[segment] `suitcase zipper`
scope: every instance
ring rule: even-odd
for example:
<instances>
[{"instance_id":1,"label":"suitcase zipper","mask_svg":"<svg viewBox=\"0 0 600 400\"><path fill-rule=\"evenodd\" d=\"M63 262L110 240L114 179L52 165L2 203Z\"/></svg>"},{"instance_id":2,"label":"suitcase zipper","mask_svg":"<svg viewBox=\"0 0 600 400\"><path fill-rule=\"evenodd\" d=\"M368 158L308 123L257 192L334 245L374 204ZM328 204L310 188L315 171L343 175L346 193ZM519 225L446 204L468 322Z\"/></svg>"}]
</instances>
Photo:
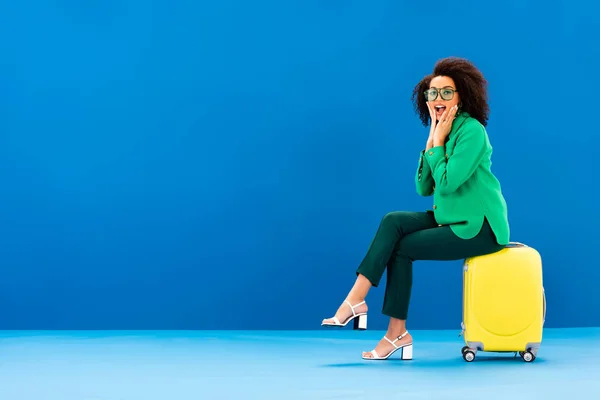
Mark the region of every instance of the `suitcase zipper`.
<instances>
[{"instance_id":1,"label":"suitcase zipper","mask_svg":"<svg viewBox=\"0 0 600 400\"><path fill-rule=\"evenodd\" d=\"M461 331L458 336L459 337L463 336L465 332L465 327L464 320L465 314L464 316L465 306L465 299L464 297L466 293L465 292L465 274L468 270L468 264L469 263L465 262L463 268L463 299L462 312Z\"/></svg>"}]
</instances>

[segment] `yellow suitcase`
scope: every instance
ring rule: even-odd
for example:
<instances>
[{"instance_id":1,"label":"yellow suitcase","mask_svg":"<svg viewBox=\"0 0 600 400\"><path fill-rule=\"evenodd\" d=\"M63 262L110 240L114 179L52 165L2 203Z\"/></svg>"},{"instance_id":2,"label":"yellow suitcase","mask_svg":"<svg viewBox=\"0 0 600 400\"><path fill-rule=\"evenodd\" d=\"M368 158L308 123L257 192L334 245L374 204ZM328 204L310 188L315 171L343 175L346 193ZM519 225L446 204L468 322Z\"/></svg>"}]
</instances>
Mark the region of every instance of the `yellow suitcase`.
<instances>
[{"instance_id":1,"label":"yellow suitcase","mask_svg":"<svg viewBox=\"0 0 600 400\"><path fill-rule=\"evenodd\" d=\"M463 315L462 332L466 345L462 350L464 360L472 363L478 351L493 352L518 352L526 363L535 360L542 341L542 335L546 312L546 301L543 283L542 262L540 255L535 249L521 243L511 242L507 247L496 253L465 259L463 271Z\"/></svg>"}]
</instances>

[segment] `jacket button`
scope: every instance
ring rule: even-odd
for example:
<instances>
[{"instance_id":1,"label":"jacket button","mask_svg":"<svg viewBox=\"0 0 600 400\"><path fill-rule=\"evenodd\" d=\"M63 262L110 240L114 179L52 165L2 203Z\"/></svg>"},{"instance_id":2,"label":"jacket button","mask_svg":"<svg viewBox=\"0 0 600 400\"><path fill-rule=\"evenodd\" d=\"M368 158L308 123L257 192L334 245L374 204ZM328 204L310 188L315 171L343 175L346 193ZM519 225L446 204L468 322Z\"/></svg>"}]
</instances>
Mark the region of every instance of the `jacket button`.
<instances>
[{"instance_id":1,"label":"jacket button","mask_svg":"<svg viewBox=\"0 0 600 400\"><path fill-rule=\"evenodd\" d=\"M437 209L437 206L435 205L433 205L433 209Z\"/></svg>"},{"instance_id":2,"label":"jacket button","mask_svg":"<svg viewBox=\"0 0 600 400\"><path fill-rule=\"evenodd\" d=\"M433 155L433 152L431 151L428 153L431 155Z\"/></svg>"}]
</instances>

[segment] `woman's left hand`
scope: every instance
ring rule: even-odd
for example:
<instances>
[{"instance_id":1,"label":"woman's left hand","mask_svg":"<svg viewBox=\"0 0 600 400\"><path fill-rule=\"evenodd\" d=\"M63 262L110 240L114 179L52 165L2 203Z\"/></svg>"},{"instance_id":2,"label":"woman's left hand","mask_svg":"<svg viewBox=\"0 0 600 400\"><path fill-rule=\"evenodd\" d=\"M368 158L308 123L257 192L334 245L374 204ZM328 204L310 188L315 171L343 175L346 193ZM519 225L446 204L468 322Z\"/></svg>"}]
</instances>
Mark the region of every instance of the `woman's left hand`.
<instances>
[{"instance_id":1,"label":"woman's left hand","mask_svg":"<svg viewBox=\"0 0 600 400\"><path fill-rule=\"evenodd\" d=\"M444 146L446 138L450 132L458 107L457 105L452 108L445 110L436 126L434 134L434 146Z\"/></svg>"}]
</instances>

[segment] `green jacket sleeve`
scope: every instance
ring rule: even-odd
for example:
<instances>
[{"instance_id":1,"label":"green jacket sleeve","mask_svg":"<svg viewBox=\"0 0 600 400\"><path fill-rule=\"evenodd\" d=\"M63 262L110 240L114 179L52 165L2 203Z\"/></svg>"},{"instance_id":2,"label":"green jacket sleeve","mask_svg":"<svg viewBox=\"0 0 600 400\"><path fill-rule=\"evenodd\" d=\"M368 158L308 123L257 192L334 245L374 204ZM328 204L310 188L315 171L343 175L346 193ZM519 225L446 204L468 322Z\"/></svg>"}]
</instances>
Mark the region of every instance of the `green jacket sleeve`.
<instances>
[{"instance_id":1,"label":"green jacket sleeve","mask_svg":"<svg viewBox=\"0 0 600 400\"><path fill-rule=\"evenodd\" d=\"M484 128L476 123L469 126L466 126L457 139L453 154L448 158L446 158L444 146L437 146L430 149L426 155L426 159L432 171L436 189L441 194L448 194L457 190L474 172L487 149L486 143L486 136Z\"/></svg>"},{"instance_id":2,"label":"green jacket sleeve","mask_svg":"<svg viewBox=\"0 0 600 400\"><path fill-rule=\"evenodd\" d=\"M425 151L424 150L420 152L418 167L415 178L416 190L419 195L424 197L431 196L433 193L434 181L432 176L432 172L428 162L424 162L424 155Z\"/></svg>"}]
</instances>

